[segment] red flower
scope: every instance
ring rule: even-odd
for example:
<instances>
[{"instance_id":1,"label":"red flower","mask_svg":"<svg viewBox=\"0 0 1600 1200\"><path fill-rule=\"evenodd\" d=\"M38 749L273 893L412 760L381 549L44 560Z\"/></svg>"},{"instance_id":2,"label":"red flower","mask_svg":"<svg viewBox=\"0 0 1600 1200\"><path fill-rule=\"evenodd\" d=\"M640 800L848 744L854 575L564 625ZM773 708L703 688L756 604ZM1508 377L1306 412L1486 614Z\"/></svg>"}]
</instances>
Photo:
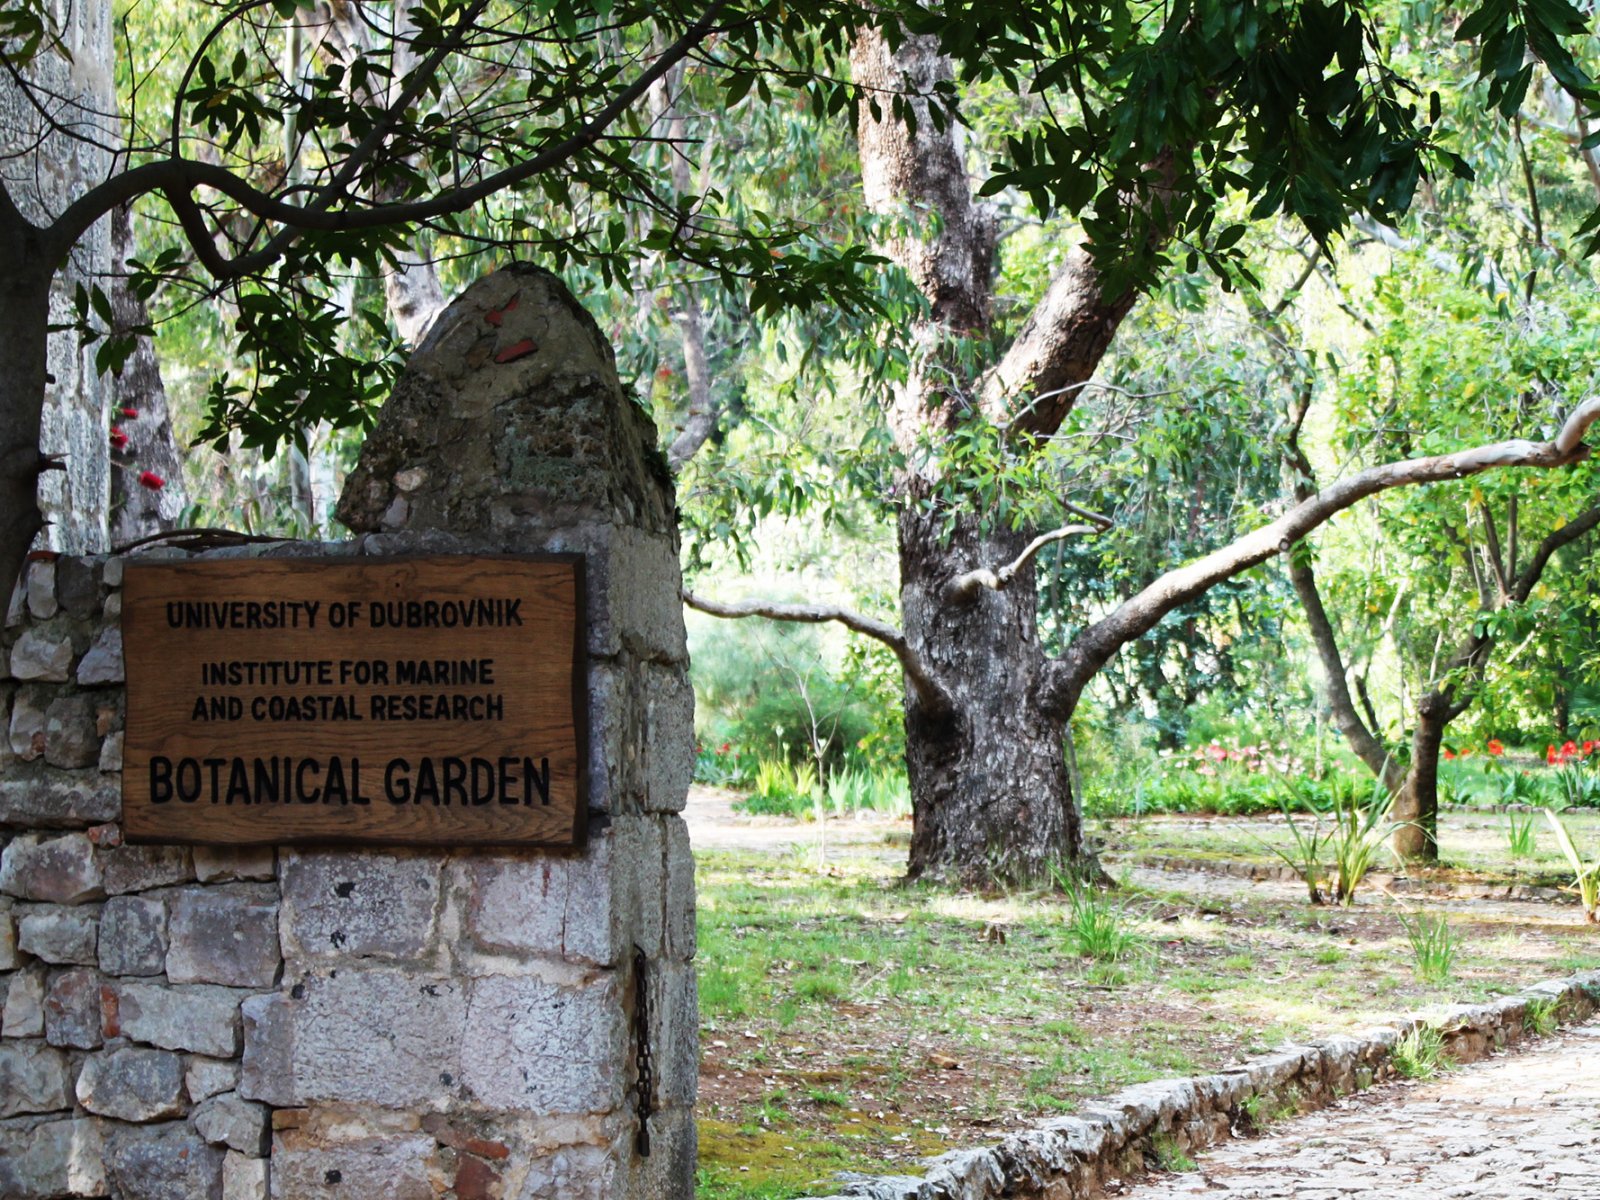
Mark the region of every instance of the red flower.
<instances>
[{"instance_id":1,"label":"red flower","mask_svg":"<svg viewBox=\"0 0 1600 1200\"><path fill-rule=\"evenodd\" d=\"M1582 752L1584 757L1588 757L1600 743L1591 740L1587 740L1583 743Z\"/></svg>"},{"instance_id":2,"label":"red flower","mask_svg":"<svg viewBox=\"0 0 1600 1200\"><path fill-rule=\"evenodd\" d=\"M1497 739L1490 739L1486 746L1486 750L1489 755L1496 757L1501 756L1504 752L1504 744Z\"/></svg>"},{"instance_id":3,"label":"red flower","mask_svg":"<svg viewBox=\"0 0 1600 1200\"><path fill-rule=\"evenodd\" d=\"M1473 752L1471 748L1465 748L1460 752L1460 756L1463 758L1469 757Z\"/></svg>"},{"instance_id":4,"label":"red flower","mask_svg":"<svg viewBox=\"0 0 1600 1200\"><path fill-rule=\"evenodd\" d=\"M110 430L109 437L110 443L113 449L120 450L126 446L128 441L127 435L114 426Z\"/></svg>"},{"instance_id":5,"label":"red flower","mask_svg":"<svg viewBox=\"0 0 1600 1200\"><path fill-rule=\"evenodd\" d=\"M1447 760L1454 760L1457 756L1455 752L1448 748L1443 748L1443 757Z\"/></svg>"},{"instance_id":6,"label":"red flower","mask_svg":"<svg viewBox=\"0 0 1600 1200\"><path fill-rule=\"evenodd\" d=\"M731 743L725 742L719 747L719 754L729 754L731 747Z\"/></svg>"},{"instance_id":7,"label":"red flower","mask_svg":"<svg viewBox=\"0 0 1600 1200\"><path fill-rule=\"evenodd\" d=\"M130 419L137 419L139 415L138 410L133 407L122 407L121 412L124 417Z\"/></svg>"},{"instance_id":8,"label":"red flower","mask_svg":"<svg viewBox=\"0 0 1600 1200\"><path fill-rule=\"evenodd\" d=\"M166 483L165 479L152 471L146 470L139 475L139 484L151 490L158 490L164 487Z\"/></svg>"},{"instance_id":9,"label":"red flower","mask_svg":"<svg viewBox=\"0 0 1600 1200\"><path fill-rule=\"evenodd\" d=\"M1578 756L1578 747L1574 741L1568 740L1561 748L1561 754L1564 759Z\"/></svg>"},{"instance_id":10,"label":"red flower","mask_svg":"<svg viewBox=\"0 0 1600 1200\"><path fill-rule=\"evenodd\" d=\"M1547 765L1556 765L1564 760L1558 751L1554 744L1548 744L1546 757L1547 761Z\"/></svg>"}]
</instances>

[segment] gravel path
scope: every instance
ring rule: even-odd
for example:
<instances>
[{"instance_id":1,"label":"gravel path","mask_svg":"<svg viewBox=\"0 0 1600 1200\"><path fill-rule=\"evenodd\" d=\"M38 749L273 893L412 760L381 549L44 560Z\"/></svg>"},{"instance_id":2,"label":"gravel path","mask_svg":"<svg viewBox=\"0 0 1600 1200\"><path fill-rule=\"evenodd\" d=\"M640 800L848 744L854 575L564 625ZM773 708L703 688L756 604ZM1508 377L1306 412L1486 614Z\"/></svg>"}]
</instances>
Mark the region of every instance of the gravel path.
<instances>
[{"instance_id":1,"label":"gravel path","mask_svg":"<svg viewBox=\"0 0 1600 1200\"><path fill-rule=\"evenodd\" d=\"M1600 1025L1571 1029L1531 1050L1462 1067L1432 1082L1385 1085L1324 1111L1283 1124L1280 1132L1227 1144L1200 1155L1197 1169L1119 1192L1123 1200L1181 1200L1201 1196L1239 1200L1344 1200L1537 1200L1600 1197Z\"/></svg>"}]
</instances>

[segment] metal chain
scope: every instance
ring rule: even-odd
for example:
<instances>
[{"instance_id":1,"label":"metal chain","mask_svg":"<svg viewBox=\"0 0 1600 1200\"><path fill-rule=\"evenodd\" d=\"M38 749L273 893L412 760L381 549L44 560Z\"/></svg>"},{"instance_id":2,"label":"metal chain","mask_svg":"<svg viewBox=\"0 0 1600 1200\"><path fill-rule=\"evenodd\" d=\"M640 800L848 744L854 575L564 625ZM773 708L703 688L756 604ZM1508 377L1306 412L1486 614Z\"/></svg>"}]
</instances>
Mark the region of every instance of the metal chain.
<instances>
[{"instance_id":1,"label":"metal chain","mask_svg":"<svg viewBox=\"0 0 1600 1200\"><path fill-rule=\"evenodd\" d=\"M636 1140L636 1148L640 1157L650 1157L649 1117L653 1114L654 1078L654 1066L649 1034L649 1009L647 971L648 961L643 950L636 945L633 964L635 996L634 1031L636 1046L637 1080L635 1087L639 1123Z\"/></svg>"}]
</instances>

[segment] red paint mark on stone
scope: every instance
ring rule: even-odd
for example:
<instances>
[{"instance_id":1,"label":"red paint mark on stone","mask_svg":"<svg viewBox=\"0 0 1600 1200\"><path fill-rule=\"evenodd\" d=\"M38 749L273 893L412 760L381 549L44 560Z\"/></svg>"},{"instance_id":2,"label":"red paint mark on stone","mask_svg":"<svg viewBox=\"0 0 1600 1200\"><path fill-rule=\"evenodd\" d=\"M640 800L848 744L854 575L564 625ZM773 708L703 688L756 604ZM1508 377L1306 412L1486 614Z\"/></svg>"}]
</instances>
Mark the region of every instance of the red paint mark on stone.
<instances>
[{"instance_id":1,"label":"red paint mark on stone","mask_svg":"<svg viewBox=\"0 0 1600 1200\"><path fill-rule=\"evenodd\" d=\"M533 353L537 350L537 344L530 338L525 338L497 352L494 357L494 361L498 364L506 364L516 361Z\"/></svg>"},{"instance_id":2,"label":"red paint mark on stone","mask_svg":"<svg viewBox=\"0 0 1600 1200\"><path fill-rule=\"evenodd\" d=\"M122 832L120 826L116 824L104 824L91 827L87 831L87 835L92 845L108 848L118 847L123 844Z\"/></svg>"},{"instance_id":3,"label":"red paint mark on stone","mask_svg":"<svg viewBox=\"0 0 1600 1200\"><path fill-rule=\"evenodd\" d=\"M120 1027L119 1001L117 992L111 986L101 985L99 998L102 1024L102 1037L109 1039L121 1036Z\"/></svg>"},{"instance_id":4,"label":"red paint mark on stone","mask_svg":"<svg viewBox=\"0 0 1600 1200\"><path fill-rule=\"evenodd\" d=\"M459 1148L483 1158L494 1160L502 1160L509 1157L509 1147L504 1143L477 1138L469 1138Z\"/></svg>"},{"instance_id":5,"label":"red paint mark on stone","mask_svg":"<svg viewBox=\"0 0 1600 1200\"><path fill-rule=\"evenodd\" d=\"M491 1188L500 1181L499 1174L477 1158L466 1157L461 1159L454 1179L453 1188L457 1200L490 1200L493 1194Z\"/></svg>"},{"instance_id":6,"label":"red paint mark on stone","mask_svg":"<svg viewBox=\"0 0 1600 1200\"><path fill-rule=\"evenodd\" d=\"M512 297L508 303L502 308L497 310L489 310L485 315L485 321L492 326L499 327L503 324L505 314L517 308L520 292Z\"/></svg>"}]
</instances>

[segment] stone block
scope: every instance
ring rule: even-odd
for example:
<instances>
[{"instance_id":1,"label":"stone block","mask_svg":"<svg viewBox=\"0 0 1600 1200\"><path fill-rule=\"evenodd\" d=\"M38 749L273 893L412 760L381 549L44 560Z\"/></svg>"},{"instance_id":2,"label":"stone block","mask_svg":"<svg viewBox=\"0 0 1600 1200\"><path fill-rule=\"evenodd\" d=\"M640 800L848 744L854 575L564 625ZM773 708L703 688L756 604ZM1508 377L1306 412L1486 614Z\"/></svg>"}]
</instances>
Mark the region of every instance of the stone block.
<instances>
[{"instance_id":1,"label":"stone block","mask_svg":"<svg viewBox=\"0 0 1600 1200\"><path fill-rule=\"evenodd\" d=\"M206 1144L184 1121L164 1125L120 1127L107 1132L106 1169L110 1182L120 1200L221 1200L223 1152Z\"/></svg>"},{"instance_id":2,"label":"stone block","mask_svg":"<svg viewBox=\"0 0 1600 1200\"><path fill-rule=\"evenodd\" d=\"M675 963L651 964L647 971L651 1035L655 1068L657 1106L692 1109L696 1101L699 1055L699 1029L696 974L692 966Z\"/></svg>"},{"instance_id":3,"label":"stone block","mask_svg":"<svg viewBox=\"0 0 1600 1200\"><path fill-rule=\"evenodd\" d=\"M120 772L123 765L123 756L124 734L121 730L108 735L102 743L101 750L97 765L101 772Z\"/></svg>"},{"instance_id":4,"label":"stone block","mask_svg":"<svg viewBox=\"0 0 1600 1200\"><path fill-rule=\"evenodd\" d=\"M96 961L97 923L94 911L73 906L51 906L18 911L18 945L24 951L52 964L75 965L93 965Z\"/></svg>"},{"instance_id":5,"label":"stone block","mask_svg":"<svg viewBox=\"0 0 1600 1200\"><path fill-rule=\"evenodd\" d=\"M104 891L109 895L118 895L189 882L195 878L191 854L188 847L158 845L126 845L101 853Z\"/></svg>"},{"instance_id":6,"label":"stone block","mask_svg":"<svg viewBox=\"0 0 1600 1200\"><path fill-rule=\"evenodd\" d=\"M56 564L52 559L29 563L25 575L28 610L35 619L47 620L55 616L60 608L56 596Z\"/></svg>"},{"instance_id":7,"label":"stone block","mask_svg":"<svg viewBox=\"0 0 1600 1200\"><path fill-rule=\"evenodd\" d=\"M262 1157L267 1153L270 1134L270 1114L266 1106L245 1099L230 1091L213 1096L201 1102L195 1110L191 1119L197 1132L210 1144L227 1147L236 1152L254 1157Z\"/></svg>"},{"instance_id":8,"label":"stone block","mask_svg":"<svg viewBox=\"0 0 1600 1200\"><path fill-rule=\"evenodd\" d=\"M69 1109L72 1105L69 1083L68 1059L63 1051L36 1041L7 1041L0 1044L0 1118L29 1113L45 1113Z\"/></svg>"},{"instance_id":9,"label":"stone block","mask_svg":"<svg viewBox=\"0 0 1600 1200\"><path fill-rule=\"evenodd\" d=\"M183 1062L179 1055L164 1050L125 1047L88 1056L76 1084L77 1099L89 1112L127 1122L146 1123L182 1116L186 1111Z\"/></svg>"},{"instance_id":10,"label":"stone block","mask_svg":"<svg viewBox=\"0 0 1600 1200\"><path fill-rule=\"evenodd\" d=\"M50 771L30 777L19 774L0 780L0 823L33 827L75 827L118 820L121 815L120 779L96 771Z\"/></svg>"},{"instance_id":11,"label":"stone block","mask_svg":"<svg viewBox=\"0 0 1600 1200\"><path fill-rule=\"evenodd\" d=\"M70 678L73 655L73 648L70 636L65 629L37 625L24 631L12 648L10 659L11 674L20 681L65 682Z\"/></svg>"},{"instance_id":12,"label":"stone block","mask_svg":"<svg viewBox=\"0 0 1600 1200\"><path fill-rule=\"evenodd\" d=\"M51 1200L62 1197L102 1197L107 1189L103 1163L103 1150L100 1123L91 1117L40 1122L17 1128L0 1129L0 1195L10 1200Z\"/></svg>"},{"instance_id":13,"label":"stone block","mask_svg":"<svg viewBox=\"0 0 1600 1200\"><path fill-rule=\"evenodd\" d=\"M41 757L45 753L47 712L54 690L36 686L24 686L17 689L13 698L10 720L8 726L8 740L11 753L20 760L32 761Z\"/></svg>"},{"instance_id":14,"label":"stone block","mask_svg":"<svg viewBox=\"0 0 1600 1200\"><path fill-rule=\"evenodd\" d=\"M677 548L671 538L622 527L614 528L606 553L590 556L594 577L590 582L590 653L610 658L622 647L643 659L685 663L688 658L682 604L679 598L681 579Z\"/></svg>"},{"instance_id":15,"label":"stone block","mask_svg":"<svg viewBox=\"0 0 1600 1200\"><path fill-rule=\"evenodd\" d=\"M94 615L100 604L100 580L103 568L95 560L79 556L66 556L56 561L56 594L60 606L73 616L82 619Z\"/></svg>"},{"instance_id":16,"label":"stone block","mask_svg":"<svg viewBox=\"0 0 1600 1200\"><path fill-rule=\"evenodd\" d=\"M237 1088L240 1076L240 1064L236 1061L215 1059L192 1055L187 1062L185 1078L186 1091L192 1101L199 1102L219 1093L232 1091Z\"/></svg>"},{"instance_id":17,"label":"stone block","mask_svg":"<svg viewBox=\"0 0 1600 1200\"><path fill-rule=\"evenodd\" d=\"M89 839L81 832L45 839L37 835L21 835L12 840L0 854L0 891L23 899L72 904L101 898L103 892L101 871Z\"/></svg>"},{"instance_id":18,"label":"stone block","mask_svg":"<svg viewBox=\"0 0 1600 1200\"><path fill-rule=\"evenodd\" d=\"M434 1200L436 1193L431 1182L431 1165L438 1148L432 1137L398 1134L387 1137L358 1137L325 1142L298 1133L280 1136L273 1148L271 1162L271 1195L274 1200L346 1200L380 1196L388 1200Z\"/></svg>"},{"instance_id":19,"label":"stone block","mask_svg":"<svg viewBox=\"0 0 1600 1200\"><path fill-rule=\"evenodd\" d=\"M468 1009L466 981L406 973L392 968L342 969L334 976L307 976L290 992L252 999L245 1004L246 1033L240 1094L276 1106L295 1106L317 1101L378 1103L390 1107L445 1108L457 1093L457 1068Z\"/></svg>"},{"instance_id":20,"label":"stone block","mask_svg":"<svg viewBox=\"0 0 1600 1200\"><path fill-rule=\"evenodd\" d=\"M232 847L196 846L192 849L195 877L202 883L256 880L273 880L276 875L276 848L269 846Z\"/></svg>"},{"instance_id":21,"label":"stone block","mask_svg":"<svg viewBox=\"0 0 1600 1200\"><path fill-rule=\"evenodd\" d=\"M40 968L20 970L10 975L4 995L3 1019L0 1019L0 1034L7 1038L36 1038L44 1036L44 1017L43 1006L46 988L44 971Z\"/></svg>"},{"instance_id":22,"label":"stone block","mask_svg":"<svg viewBox=\"0 0 1600 1200\"><path fill-rule=\"evenodd\" d=\"M275 982L280 962L277 903L249 893L197 888L181 891L172 899L168 929L169 947L166 959L166 973L171 983L211 983L241 987L270 987Z\"/></svg>"},{"instance_id":23,"label":"stone block","mask_svg":"<svg viewBox=\"0 0 1600 1200\"><path fill-rule=\"evenodd\" d=\"M91 694L79 693L55 697L47 709L45 759L52 766L63 769L97 767L101 746L98 728L98 699Z\"/></svg>"},{"instance_id":24,"label":"stone block","mask_svg":"<svg viewBox=\"0 0 1600 1200\"><path fill-rule=\"evenodd\" d=\"M91 968L76 968L55 975L49 982L43 1005L46 1041L53 1046L92 1050L102 1044L101 987L100 975Z\"/></svg>"},{"instance_id":25,"label":"stone block","mask_svg":"<svg viewBox=\"0 0 1600 1200\"><path fill-rule=\"evenodd\" d=\"M558 1196L563 1200L609 1200L618 1193L618 1163L612 1158L609 1147L589 1145L572 1145L538 1155L531 1164L520 1189L516 1194L516 1200L549 1200Z\"/></svg>"},{"instance_id":26,"label":"stone block","mask_svg":"<svg viewBox=\"0 0 1600 1200\"><path fill-rule=\"evenodd\" d=\"M102 579L105 586L113 590L119 590L122 584L125 562L125 558L114 556L106 559L102 567Z\"/></svg>"},{"instance_id":27,"label":"stone block","mask_svg":"<svg viewBox=\"0 0 1600 1200\"><path fill-rule=\"evenodd\" d=\"M285 852L281 866L284 946L291 958L371 957L393 959L417 958L430 946L435 931L439 904L441 863L437 857L360 852L307 850Z\"/></svg>"},{"instance_id":28,"label":"stone block","mask_svg":"<svg viewBox=\"0 0 1600 1200\"><path fill-rule=\"evenodd\" d=\"M98 950L98 963L102 971L118 976L151 976L163 973L168 946L166 905L159 899L123 895L110 897L101 908Z\"/></svg>"},{"instance_id":29,"label":"stone block","mask_svg":"<svg viewBox=\"0 0 1600 1200\"><path fill-rule=\"evenodd\" d=\"M81 685L97 685L123 682L125 678L122 636L120 626L112 625L102 630L78 665L77 680Z\"/></svg>"},{"instance_id":30,"label":"stone block","mask_svg":"<svg viewBox=\"0 0 1600 1200\"><path fill-rule=\"evenodd\" d=\"M221 987L202 985L171 987L150 983L122 982L117 985L117 1031L128 1039L172 1050L184 1050L219 1058L231 1058L240 1053L239 1010L242 993Z\"/></svg>"},{"instance_id":31,"label":"stone block","mask_svg":"<svg viewBox=\"0 0 1600 1200\"><path fill-rule=\"evenodd\" d=\"M695 866L687 825L680 816L666 816L663 830L665 845L665 912L667 956L677 962L690 962L697 952L696 919Z\"/></svg>"},{"instance_id":32,"label":"stone block","mask_svg":"<svg viewBox=\"0 0 1600 1200\"><path fill-rule=\"evenodd\" d=\"M492 1108L548 1114L606 1112L621 1104L626 1032L614 975L606 975L583 986L561 986L533 976L487 976L474 981L460 1051L460 1081L478 1103Z\"/></svg>"},{"instance_id":33,"label":"stone block","mask_svg":"<svg viewBox=\"0 0 1600 1200\"><path fill-rule=\"evenodd\" d=\"M645 776L646 706L637 672L591 662L589 674L589 807L615 815L641 809L649 786Z\"/></svg>"},{"instance_id":34,"label":"stone block","mask_svg":"<svg viewBox=\"0 0 1600 1200\"><path fill-rule=\"evenodd\" d=\"M611 966L630 954L633 941L640 935L639 892L654 886L653 911L657 938L660 930L661 852L659 840L648 850L655 824L637 817L615 818L606 830L592 834L582 854L564 858L547 854L474 858L469 869L471 891L467 914L468 930L479 948ZM621 855L628 854L629 871L618 870L615 865Z\"/></svg>"},{"instance_id":35,"label":"stone block","mask_svg":"<svg viewBox=\"0 0 1600 1200\"><path fill-rule=\"evenodd\" d=\"M694 703L693 691L684 667L652 664L647 668L647 687L646 810L653 812L681 812L686 804L695 764Z\"/></svg>"},{"instance_id":36,"label":"stone block","mask_svg":"<svg viewBox=\"0 0 1600 1200\"><path fill-rule=\"evenodd\" d=\"M222 1194L220 1200L268 1200L268 1165L265 1159L248 1157L229 1150L224 1156Z\"/></svg>"}]
</instances>

